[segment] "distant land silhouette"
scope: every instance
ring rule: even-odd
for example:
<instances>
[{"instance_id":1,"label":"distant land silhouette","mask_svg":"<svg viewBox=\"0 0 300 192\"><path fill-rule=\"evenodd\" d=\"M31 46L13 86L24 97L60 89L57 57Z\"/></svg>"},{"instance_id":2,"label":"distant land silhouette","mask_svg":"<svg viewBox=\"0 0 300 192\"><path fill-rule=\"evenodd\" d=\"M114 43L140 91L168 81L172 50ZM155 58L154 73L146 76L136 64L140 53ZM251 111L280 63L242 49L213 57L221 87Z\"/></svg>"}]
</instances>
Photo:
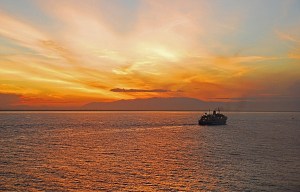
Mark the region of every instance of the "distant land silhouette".
<instances>
[{"instance_id":1,"label":"distant land silhouette","mask_svg":"<svg viewBox=\"0 0 300 192\"><path fill-rule=\"evenodd\" d=\"M142 99L122 100L111 102L95 102L89 103L81 107L80 109L85 110L203 110L214 109L219 107L221 110L232 111L300 111L300 105L296 106L294 101L289 103L279 103L275 101L244 101L224 102L220 102L216 101L212 102L208 101L204 101L197 99L193 98L181 97L173 97L169 98L154 98Z\"/></svg>"},{"instance_id":2,"label":"distant land silhouette","mask_svg":"<svg viewBox=\"0 0 300 192\"><path fill-rule=\"evenodd\" d=\"M95 102L87 104L82 107L82 109L93 110L121 110L119 109L126 110L201 110L209 108L211 104L194 98L190 98L176 97L174 98L158 98L138 99L126 100L122 100L111 102Z\"/></svg>"},{"instance_id":3,"label":"distant land silhouette","mask_svg":"<svg viewBox=\"0 0 300 192\"><path fill-rule=\"evenodd\" d=\"M157 98L158 97L143 99L139 99L121 100L110 102L94 102L88 103L82 106L38 106L22 105L18 105L19 100L20 100L19 96L11 94L0 94L0 110L175 110L202 110L215 109L219 107L221 110L230 111L300 111L300 99L280 100L275 100L256 98L215 98L215 101L203 101L195 98L181 97Z\"/></svg>"}]
</instances>

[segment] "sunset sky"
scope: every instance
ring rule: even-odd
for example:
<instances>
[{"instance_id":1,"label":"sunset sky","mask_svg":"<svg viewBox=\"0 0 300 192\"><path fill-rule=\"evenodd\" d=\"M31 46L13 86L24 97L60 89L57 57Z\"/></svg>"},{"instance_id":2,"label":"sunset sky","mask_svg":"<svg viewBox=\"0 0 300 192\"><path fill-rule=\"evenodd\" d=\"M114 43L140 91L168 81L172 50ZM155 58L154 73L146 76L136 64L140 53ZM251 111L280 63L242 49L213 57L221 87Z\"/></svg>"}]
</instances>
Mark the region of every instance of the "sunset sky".
<instances>
[{"instance_id":1,"label":"sunset sky","mask_svg":"<svg viewBox=\"0 0 300 192\"><path fill-rule=\"evenodd\" d=\"M89 102L158 97L189 97L203 100L228 102L253 100L296 101L300 99L300 0L294 0L184 0L65 0L61 1L47 0L0 0L0 98L3 105L56 106L78 106Z\"/></svg>"}]
</instances>

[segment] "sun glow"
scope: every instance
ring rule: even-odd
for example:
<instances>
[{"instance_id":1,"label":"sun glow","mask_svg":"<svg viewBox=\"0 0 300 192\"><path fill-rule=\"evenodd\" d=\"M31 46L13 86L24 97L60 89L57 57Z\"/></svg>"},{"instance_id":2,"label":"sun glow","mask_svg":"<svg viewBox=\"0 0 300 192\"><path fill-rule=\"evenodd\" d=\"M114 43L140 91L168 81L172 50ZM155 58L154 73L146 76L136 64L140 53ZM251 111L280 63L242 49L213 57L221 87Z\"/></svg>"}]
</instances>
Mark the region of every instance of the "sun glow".
<instances>
[{"instance_id":1,"label":"sun glow","mask_svg":"<svg viewBox=\"0 0 300 192\"><path fill-rule=\"evenodd\" d=\"M20 5L16 2L0 3L0 43L0 92L21 95L22 104L34 104L53 105L69 105L68 102L81 104L86 102L155 97L192 97L205 100L213 98L237 98L267 94L272 95L287 91L299 79L300 21L290 16L277 14L267 10L255 13L257 8L269 2L250 3L246 5L236 2L239 9L228 11L230 7L222 2L186 1L164 1L159 3L147 0L133 1L127 4L114 1L84 1L70 0L62 2L50 1L30 1L26 8L31 12L18 12ZM146 92L111 92L114 88L142 90ZM283 23L258 18L267 15ZM279 9L285 2L277 2L273 8ZM292 14L294 10L292 5L284 5ZM171 90L167 92L150 92L146 90ZM239 11L244 9L254 13L249 14ZM276 81L270 81L270 77L278 77ZM286 10L281 11L287 14Z\"/></svg>"}]
</instances>

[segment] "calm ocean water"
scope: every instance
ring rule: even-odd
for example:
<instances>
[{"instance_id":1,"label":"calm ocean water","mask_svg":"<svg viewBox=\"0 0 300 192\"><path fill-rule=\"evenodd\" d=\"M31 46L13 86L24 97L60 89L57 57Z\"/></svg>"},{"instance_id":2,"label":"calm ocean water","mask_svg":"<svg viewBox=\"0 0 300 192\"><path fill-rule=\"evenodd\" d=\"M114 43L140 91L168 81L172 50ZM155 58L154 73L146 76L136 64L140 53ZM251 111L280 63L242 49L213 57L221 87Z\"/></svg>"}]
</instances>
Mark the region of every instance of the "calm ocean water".
<instances>
[{"instance_id":1,"label":"calm ocean water","mask_svg":"<svg viewBox=\"0 0 300 192\"><path fill-rule=\"evenodd\" d=\"M273 191L300 191L300 113L226 113L229 117L228 125L222 126L198 126L197 123L200 113L192 112L0 112L0 191Z\"/></svg>"}]
</instances>

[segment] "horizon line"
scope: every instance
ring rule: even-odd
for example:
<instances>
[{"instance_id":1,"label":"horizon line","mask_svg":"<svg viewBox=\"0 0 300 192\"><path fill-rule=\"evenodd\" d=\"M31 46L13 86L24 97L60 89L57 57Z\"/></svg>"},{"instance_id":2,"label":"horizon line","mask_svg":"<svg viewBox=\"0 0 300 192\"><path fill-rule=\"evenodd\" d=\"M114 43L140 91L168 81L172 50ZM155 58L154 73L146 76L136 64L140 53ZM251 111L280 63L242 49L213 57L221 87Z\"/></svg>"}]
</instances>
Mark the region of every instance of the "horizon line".
<instances>
[{"instance_id":1,"label":"horizon line","mask_svg":"<svg viewBox=\"0 0 300 192\"><path fill-rule=\"evenodd\" d=\"M45 109L19 110L1 110L0 108L0 112L36 112L41 112L45 111L45 112L49 111L56 112L64 111L85 112L119 112L117 111L124 112L145 112L149 111L149 112L153 111L153 112L157 111L162 112L177 112L175 111L182 112L197 112L197 111L201 112L210 111L208 110L82 110L78 109L74 110L68 109ZM290 110L292 111L268 111L260 110L262 111L248 110L227 110L223 110L221 111L230 112L300 112L295 110L296 111ZM212 109L211 111L213 111Z\"/></svg>"}]
</instances>

